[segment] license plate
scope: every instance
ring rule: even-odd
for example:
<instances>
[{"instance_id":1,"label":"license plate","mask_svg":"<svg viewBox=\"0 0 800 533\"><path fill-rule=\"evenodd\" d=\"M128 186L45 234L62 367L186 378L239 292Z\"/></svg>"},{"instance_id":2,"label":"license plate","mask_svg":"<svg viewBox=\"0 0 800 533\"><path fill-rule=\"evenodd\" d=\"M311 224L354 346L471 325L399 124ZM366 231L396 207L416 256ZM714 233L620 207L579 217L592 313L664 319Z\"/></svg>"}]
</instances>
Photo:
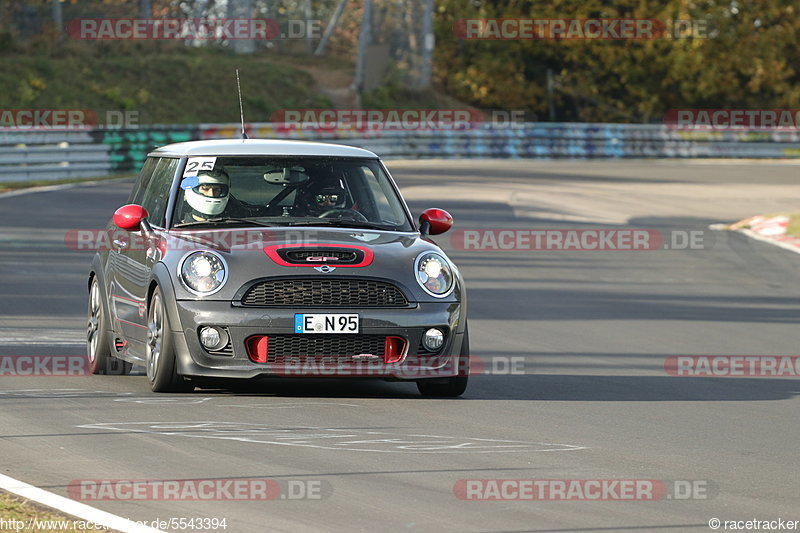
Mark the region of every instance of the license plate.
<instances>
[{"instance_id":1,"label":"license plate","mask_svg":"<svg viewBox=\"0 0 800 533\"><path fill-rule=\"evenodd\" d=\"M359 333L359 318L358 314L295 314L295 333Z\"/></svg>"}]
</instances>

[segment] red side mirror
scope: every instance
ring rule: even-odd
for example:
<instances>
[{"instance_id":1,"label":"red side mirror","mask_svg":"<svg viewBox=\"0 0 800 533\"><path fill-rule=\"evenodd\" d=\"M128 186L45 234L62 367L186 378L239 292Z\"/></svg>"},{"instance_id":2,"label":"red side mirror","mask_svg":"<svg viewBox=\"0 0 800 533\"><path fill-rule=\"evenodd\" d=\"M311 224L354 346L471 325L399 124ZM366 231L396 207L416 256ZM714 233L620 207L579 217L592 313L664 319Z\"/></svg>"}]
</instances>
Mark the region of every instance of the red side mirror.
<instances>
[{"instance_id":1,"label":"red side mirror","mask_svg":"<svg viewBox=\"0 0 800 533\"><path fill-rule=\"evenodd\" d=\"M141 206L134 204L128 204L117 209L114 214L113 219L114 224L121 229L127 231L137 231L140 227L141 221L148 216L148 212Z\"/></svg>"},{"instance_id":2,"label":"red side mirror","mask_svg":"<svg viewBox=\"0 0 800 533\"><path fill-rule=\"evenodd\" d=\"M431 235L435 235L443 233L449 230L453 224L453 218L447 211L436 208L431 208L426 210L421 214L419 219L422 230L422 233L426 233Z\"/></svg>"}]
</instances>

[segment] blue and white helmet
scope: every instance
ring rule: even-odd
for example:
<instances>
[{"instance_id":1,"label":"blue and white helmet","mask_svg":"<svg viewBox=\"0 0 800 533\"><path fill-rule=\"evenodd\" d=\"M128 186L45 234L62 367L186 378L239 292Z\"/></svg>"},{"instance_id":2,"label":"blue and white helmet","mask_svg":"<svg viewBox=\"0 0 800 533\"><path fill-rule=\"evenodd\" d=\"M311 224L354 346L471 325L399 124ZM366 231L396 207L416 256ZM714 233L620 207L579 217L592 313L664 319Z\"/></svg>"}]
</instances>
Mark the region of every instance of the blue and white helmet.
<instances>
[{"instance_id":1,"label":"blue and white helmet","mask_svg":"<svg viewBox=\"0 0 800 533\"><path fill-rule=\"evenodd\" d=\"M225 210L229 199L229 190L230 180L228 174L223 170L214 170L210 171L202 171L197 175L196 180L190 178L186 180L188 187L184 187L184 199L195 211L204 216L217 216ZM210 185L217 185L217 187L207 187Z\"/></svg>"}]
</instances>

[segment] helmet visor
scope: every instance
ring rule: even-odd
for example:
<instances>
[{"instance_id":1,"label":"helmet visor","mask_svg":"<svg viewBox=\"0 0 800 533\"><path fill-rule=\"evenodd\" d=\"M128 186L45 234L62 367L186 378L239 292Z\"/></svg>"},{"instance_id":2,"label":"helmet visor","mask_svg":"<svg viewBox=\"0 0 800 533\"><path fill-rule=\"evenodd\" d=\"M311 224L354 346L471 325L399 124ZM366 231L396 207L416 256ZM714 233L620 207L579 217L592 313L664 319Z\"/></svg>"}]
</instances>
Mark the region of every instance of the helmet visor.
<instances>
[{"instance_id":1,"label":"helmet visor","mask_svg":"<svg viewBox=\"0 0 800 533\"><path fill-rule=\"evenodd\" d=\"M331 194L319 194L315 195L315 200L318 205L334 205L338 204L343 197L342 195L337 193Z\"/></svg>"},{"instance_id":2,"label":"helmet visor","mask_svg":"<svg viewBox=\"0 0 800 533\"><path fill-rule=\"evenodd\" d=\"M195 193L212 198L223 198L228 196L229 192L229 186L225 184L215 183L201 183L191 188Z\"/></svg>"}]
</instances>

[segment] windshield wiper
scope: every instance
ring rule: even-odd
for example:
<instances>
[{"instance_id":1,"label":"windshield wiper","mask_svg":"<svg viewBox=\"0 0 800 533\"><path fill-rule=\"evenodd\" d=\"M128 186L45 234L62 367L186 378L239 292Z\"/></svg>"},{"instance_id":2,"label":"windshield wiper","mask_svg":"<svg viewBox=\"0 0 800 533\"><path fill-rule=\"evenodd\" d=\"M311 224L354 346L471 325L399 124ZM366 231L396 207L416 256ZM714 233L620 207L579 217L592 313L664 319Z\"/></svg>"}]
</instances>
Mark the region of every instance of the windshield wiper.
<instances>
[{"instance_id":1,"label":"windshield wiper","mask_svg":"<svg viewBox=\"0 0 800 533\"><path fill-rule=\"evenodd\" d=\"M212 218L204 220L184 222L174 225L173 228L179 228L203 225L212 225L218 223L242 223L264 227L273 227L277 225L275 224L264 222L251 219L231 217L226 217L222 218Z\"/></svg>"},{"instance_id":2,"label":"windshield wiper","mask_svg":"<svg viewBox=\"0 0 800 533\"><path fill-rule=\"evenodd\" d=\"M395 231L397 229L383 225L367 222L343 220L327 220L304 222L294 222L287 225L295 227L300 226L328 226L348 228L369 229L373 229L387 231Z\"/></svg>"}]
</instances>

